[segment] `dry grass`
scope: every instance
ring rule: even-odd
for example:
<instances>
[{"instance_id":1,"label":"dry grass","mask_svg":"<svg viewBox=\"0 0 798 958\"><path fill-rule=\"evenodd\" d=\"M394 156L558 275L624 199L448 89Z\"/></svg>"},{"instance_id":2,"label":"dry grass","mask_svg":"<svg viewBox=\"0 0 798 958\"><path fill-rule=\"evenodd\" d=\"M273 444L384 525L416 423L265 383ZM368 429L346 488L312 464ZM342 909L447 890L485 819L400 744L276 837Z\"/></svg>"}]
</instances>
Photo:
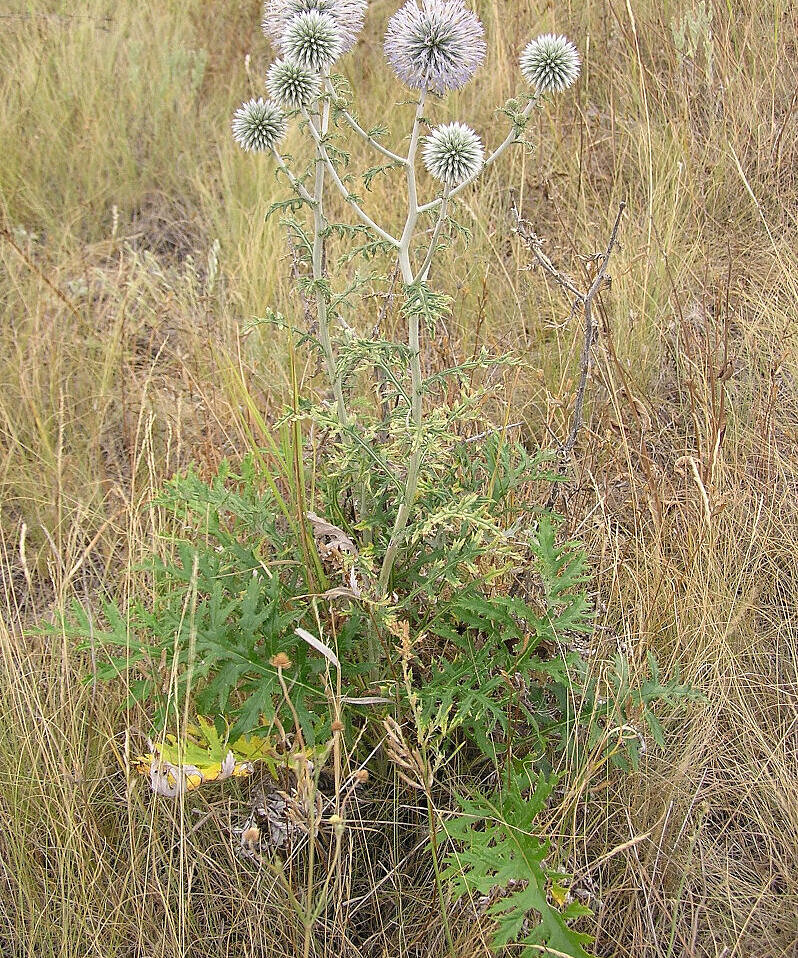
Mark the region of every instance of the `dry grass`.
<instances>
[{"instance_id":1,"label":"dry grass","mask_svg":"<svg viewBox=\"0 0 798 958\"><path fill-rule=\"evenodd\" d=\"M798 210L798 19L784 0L714 4L711 69L705 53L680 63L671 26L695 7L687 0L570 3L555 12L526 0L482 0L492 59L480 82L438 111L468 115L494 139L492 107L514 92L513 58L525 36L548 27L569 32L587 55L578 91L541 112L532 131L541 148L505 158L465 201L474 236L468 256L456 249L440 274L456 301L445 349L469 351L477 334L490 345L520 348L531 362L512 396L532 444L566 433L581 339L558 292L536 273L524 272L525 252L511 233L507 190L513 186L553 258L576 274L603 243L620 200L628 202L610 292L603 294L587 425L558 505L593 557L605 651L624 646L635 664L654 649L667 673L677 666L708 698L685 719L669 723L670 747L628 778L574 787L561 813L572 842L570 866L597 895L597 952L609 956L794 956L798 951L798 404L797 394ZM159 515L146 505L163 477L192 460L206 469L257 440L261 414L278 407L286 375L280 340L245 326L269 304L293 311L280 228L262 219L271 170L236 151L226 131L232 108L258 84L269 54L257 31L258 3L214 0L65 5L14 1L0 20L0 324L0 813L0 953L11 956L290 955L302 946L302 925L279 883L242 865L226 827L240 819L247 798L231 789L187 808L154 803L119 771L125 744L118 692L81 683L91 665L58 640L23 636L24 628L69 600L137 589L136 562L159 529ZM336 879L349 908L333 910L314 941L317 954L428 955L444 953L428 866L404 844L415 812L391 806L377 776L362 804ZM370 33L348 68L370 89L369 121L391 112L393 95L378 60L379 27L396 3L375 0ZM377 183L368 205L390 211L391 192ZM479 952L471 936L460 944L464 956ZM212 247L219 240L219 272L215 282Z\"/></svg>"}]
</instances>

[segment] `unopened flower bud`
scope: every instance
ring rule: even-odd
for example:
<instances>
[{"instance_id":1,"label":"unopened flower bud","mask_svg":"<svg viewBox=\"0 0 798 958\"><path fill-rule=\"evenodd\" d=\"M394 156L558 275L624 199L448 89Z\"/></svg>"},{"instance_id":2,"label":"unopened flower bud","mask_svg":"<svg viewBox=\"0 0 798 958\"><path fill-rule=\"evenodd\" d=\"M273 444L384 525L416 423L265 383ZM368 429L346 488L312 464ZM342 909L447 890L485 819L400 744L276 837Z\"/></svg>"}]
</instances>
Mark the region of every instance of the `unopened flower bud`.
<instances>
[{"instance_id":1,"label":"unopened flower bud","mask_svg":"<svg viewBox=\"0 0 798 958\"><path fill-rule=\"evenodd\" d=\"M426 138L423 154L425 164L429 172L436 178L451 187L471 178L481 170L484 160L484 150L479 136L467 125L459 123L450 123L438 127Z\"/></svg>"},{"instance_id":2,"label":"unopened flower bud","mask_svg":"<svg viewBox=\"0 0 798 958\"><path fill-rule=\"evenodd\" d=\"M265 0L262 27L265 34L284 52L284 34L289 23L299 14L311 11L330 15L336 22L342 43L342 53L349 51L354 45L363 27L368 0Z\"/></svg>"},{"instance_id":3,"label":"unopened flower bud","mask_svg":"<svg viewBox=\"0 0 798 958\"><path fill-rule=\"evenodd\" d=\"M269 151L285 136L287 125L285 116L279 104L274 100L252 99L245 103L235 112L232 127L234 138L245 151Z\"/></svg>"},{"instance_id":4,"label":"unopened flower bud","mask_svg":"<svg viewBox=\"0 0 798 958\"><path fill-rule=\"evenodd\" d=\"M343 42L340 30L334 18L326 13L310 10L295 17L287 26L283 38L282 45L287 58L312 71L320 73L329 68L343 51Z\"/></svg>"},{"instance_id":5,"label":"unopened flower bud","mask_svg":"<svg viewBox=\"0 0 798 958\"><path fill-rule=\"evenodd\" d=\"M530 42L524 50L520 59L521 72L525 78L539 93L560 92L573 85L580 73L580 58L576 47L564 36L545 34Z\"/></svg>"},{"instance_id":6,"label":"unopened flower bud","mask_svg":"<svg viewBox=\"0 0 798 958\"><path fill-rule=\"evenodd\" d=\"M298 63L285 59L279 59L273 63L268 72L266 82L267 89L274 100L289 110L300 109L307 106L318 96L320 88L320 82L317 74Z\"/></svg>"}]
</instances>

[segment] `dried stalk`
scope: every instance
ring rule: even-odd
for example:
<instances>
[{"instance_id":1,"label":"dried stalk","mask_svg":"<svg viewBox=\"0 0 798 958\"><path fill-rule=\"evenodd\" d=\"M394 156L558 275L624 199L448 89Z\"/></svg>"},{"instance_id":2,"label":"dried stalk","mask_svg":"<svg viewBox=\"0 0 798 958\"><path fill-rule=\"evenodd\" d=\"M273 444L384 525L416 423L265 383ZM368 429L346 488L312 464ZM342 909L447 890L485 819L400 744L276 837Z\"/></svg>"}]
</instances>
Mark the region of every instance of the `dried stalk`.
<instances>
[{"instance_id":1,"label":"dried stalk","mask_svg":"<svg viewBox=\"0 0 798 958\"><path fill-rule=\"evenodd\" d=\"M580 367L580 375L576 393L571 427L566 441L558 447L558 454L564 458L571 453L584 423L583 415L586 390L591 361L591 350L594 339L593 302L604 284L612 281L607 271L611 254L616 245L620 223L626 204L621 201L605 251L593 257L593 261L599 264L595 275L587 291L581 291L571 277L561 270L557 269L543 250L543 240L536 235L529 221L521 218L514 195L511 200L511 210L515 223L516 231L535 260L533 265L540 268L555 281L572 300L572 316L581 309L584 319L584 335Z\"/></svg>"}]
</instances>

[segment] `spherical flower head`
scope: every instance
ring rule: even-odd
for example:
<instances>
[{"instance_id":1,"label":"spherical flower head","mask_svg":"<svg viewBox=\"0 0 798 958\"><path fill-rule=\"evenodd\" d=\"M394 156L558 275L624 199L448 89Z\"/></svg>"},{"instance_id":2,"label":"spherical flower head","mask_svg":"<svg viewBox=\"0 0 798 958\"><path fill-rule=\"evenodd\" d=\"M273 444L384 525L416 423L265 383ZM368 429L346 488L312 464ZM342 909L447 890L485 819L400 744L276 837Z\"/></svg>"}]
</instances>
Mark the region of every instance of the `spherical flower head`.
<instances>
[{"instance_id":1,"label":"spherical flower head","mask_svg":"<svg viewBox=\"0 0 798 958\"><path fill-rule=\"evenodd\" d=\"M389 21L384 44L386 58L399 79L413 90L429 90L442 95L450 90L461 89L473 76L484 59L486 51L483 26L477 16L465 6L462 0L423 0L420 8L414 0L409 0Z\"/></svg>"},{"instance_id":2,"label":"spherical flower head","mask_svg":"<svg viewBox=\"0 0 798 958\"><path fill-rule=\"evenodd\" d=\"M528 43L520 58L520 65L523 76L539 93L560 92L572 86L580 74L581 61L576 47L564 36L545 34Z\"/></svg>"},{"instance_id":3,"label":"spherical flower head","mask_svg":"<svg viewBox=\"0 0 798 958\"><path fill-rule=\"evenodd\" d=\"M312 71L320 73L329 68L342 52L342 36L335 20L331 15L311 10L295 16L287 26L283 36L282 45L287 58Z\"/></svg>"},{"instance_id":4,"label":"spherical flower head","mask_svg":"<svg viewBox=\"0 0 798 958\"><path fill-rule=\"evenodd\" d=\"M429 173L448 187L453 187L477 175L484 164L484 150L480 138L473 129L464 124L455 122L439 126L426 138L423 151L423 158Z\"/></svg>"},{"instance_id":5,"label":"spherical flower head","mask_svg":"<svg viewBox=\"0 0 798 958\"><path fill-rule=\"evenodd\" d=\"M285 136L287 126L286 118L280 105L275 100L252 99L245 103L235 112L232 127L234 138L245 151L269 151Z\"/></svg>"},{"instance_id":6,"label":"spherical flower head","mask_svg":"<svg viewBox=\"0 0 798 958\"><path fill-rule=\"evenodd\" d=\"M279 59L273 63L268 72L266 82L267 88L271 98L287 109L294 110L306 107L318 96L320 89L320 82L317 74L292 60Z\"/></svg>"},{"instance_id":7,"label":"spherical flower head","mask_svg":"<svg viewBox=\"0 0 798 958\"><path fill-rule=\"evenodd\" d=\"M297 15L310 11L328 14L335 20L340 33L342 53L348 52L354 45L363 27L368 0L265 0L262 24L264 33L285 53L283 38L288 25Z\"/></svg>"}]
</instances>

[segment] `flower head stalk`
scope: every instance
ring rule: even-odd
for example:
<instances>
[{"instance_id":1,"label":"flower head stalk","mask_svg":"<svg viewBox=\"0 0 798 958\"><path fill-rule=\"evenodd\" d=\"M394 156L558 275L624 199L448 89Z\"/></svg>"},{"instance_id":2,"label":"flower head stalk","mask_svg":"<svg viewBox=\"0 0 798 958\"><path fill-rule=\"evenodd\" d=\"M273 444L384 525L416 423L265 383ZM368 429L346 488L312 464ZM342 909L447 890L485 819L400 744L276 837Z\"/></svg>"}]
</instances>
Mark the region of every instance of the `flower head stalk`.
<instances>
[{"instance_id":1,"label":"flower head stalk","mask_svg":"<svg viewBox=\"0 0 798 958\"><path fill-rule=\"evenodd\" d=\"M409 0L389 21L384 44L386 58L399 79L411 89L430 91L442 95L451 90L462 89L472 77L484 59L486 51L483 26L477 16L464 5L463 0L423 0L420 8L414 0Z\"/></svg>"}]
</instances>

